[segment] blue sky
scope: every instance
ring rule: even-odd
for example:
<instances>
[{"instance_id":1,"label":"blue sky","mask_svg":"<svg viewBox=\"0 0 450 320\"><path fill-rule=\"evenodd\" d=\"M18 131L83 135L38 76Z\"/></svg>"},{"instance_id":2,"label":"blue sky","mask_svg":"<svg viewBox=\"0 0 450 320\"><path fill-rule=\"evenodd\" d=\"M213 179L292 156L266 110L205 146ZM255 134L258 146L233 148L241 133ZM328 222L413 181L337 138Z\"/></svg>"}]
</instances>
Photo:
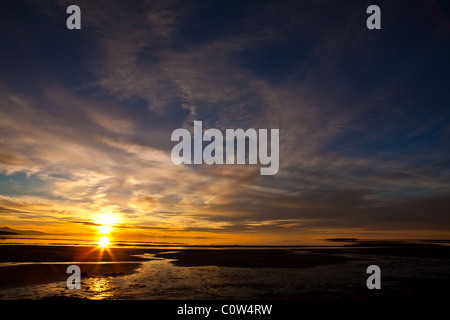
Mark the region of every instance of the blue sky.
<instances>
[{"instance_id":1,"label":"blue sky","mask_svg":"<svg viewBox=\"0 0 450 320\"><path fill-rule=\"evenodd\" d=\"M446 236L449 229L450 103L450 44L449 5L444 1L376 1L381 8L382 30L367 30L366 25L368 1L121 1L7 1L0 13L2 43L0 85L0 224L10 226L34 225L58 233L73 222L89 225L101 214L117 214L123 227L133 226L145 235L152 228L165 230L165 234L223 236L228 240L250 235L256 239L273 235L276 241L293 241L302 237L332 234L379 236ZM175 166L170 160L171 132L181 126L191 130L194 120L202 120L205 128L280 128L280 170L274 177L260 176L256 166ZM69 4L79 4L82 14L82 30L67 30L65 10Z\"/></svg>"}]
</instances>

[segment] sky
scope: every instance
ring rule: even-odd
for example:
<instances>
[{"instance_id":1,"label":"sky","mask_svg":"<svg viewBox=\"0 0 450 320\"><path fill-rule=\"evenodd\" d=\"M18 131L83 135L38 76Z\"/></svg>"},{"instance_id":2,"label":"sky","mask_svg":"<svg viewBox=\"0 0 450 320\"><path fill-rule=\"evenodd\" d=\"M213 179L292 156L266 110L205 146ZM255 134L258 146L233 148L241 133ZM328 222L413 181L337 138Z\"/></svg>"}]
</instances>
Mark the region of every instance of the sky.
<instances>
[{"instance_id":1,"label":"sky","mask_svg":"<svg viewBox=\"0 0 450 320\"><path fill-rule=\"evenodd\" d=\"M450 237L450 5L444 1L431 0L411 1L103 1L26 1L4 1L0 16L0 226L59 234L88 235L106 221L114 225L116 237L217 244L299 244L308 239L332 237L387 238L446 238ZM171 133L179 127L192 131L194 120L202 121L205 128L279 129L279 172L271 176L260 176L260 165L175 165L171 159ZM66 8L73 3L81 8L81 30L68 30ZM381 8L381 30L368 30L366 8L373 3Z\"/></svg>"}]
</instances>

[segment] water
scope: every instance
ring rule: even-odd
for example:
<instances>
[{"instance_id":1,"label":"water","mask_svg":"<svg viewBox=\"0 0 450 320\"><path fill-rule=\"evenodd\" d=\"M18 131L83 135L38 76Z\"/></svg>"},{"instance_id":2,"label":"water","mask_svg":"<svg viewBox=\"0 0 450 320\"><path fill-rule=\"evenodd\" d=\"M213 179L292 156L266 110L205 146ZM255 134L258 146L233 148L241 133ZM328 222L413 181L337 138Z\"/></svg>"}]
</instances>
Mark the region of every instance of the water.
<instances>
[{"instance_id":1,"label":"water","mask_svg":"<svg viewBox=\"0 0 450 320\"><path fill-rule=\"evenodd\" d=\"M192 267L182 267L173 265L170 259L157 258L151 254L146 254L142 257L155 259L143 262L135 273L122 276L101 278L82 278L82 289L66 289L66 281L0 290L0 299L52 299L66 297L74 298L101 299L131 299L135 300L170 299L287 299L299 297L308 297L309 294L318 292L329 297L338 297L343 294L365 290L366 270L368 265L376 263L382 266L383 290L394 290L408 285L408 279L420 278L432 280L448 279L448 265L442 265L437 259L430 259L358 256L359 260L346 263L342 265L330 265L298 269L288 268L241 268L212 266Z\"/></svg>"},{"instance_id":2,"label":"water","mask_svg":"<svg viewBox=\"0 0 450 320\"><path fill-rule=\"evenodd\" d=\"M91 236L83 238L71 236L45 234L43 235L16 235L0 236L0 245L18 244L33 245L51 245L90 246L98 244L102 236L94 237ZM172 247L176 248L205 246L205 241L202 241L201 244L188 242L174 241L146 241L142 239L121 239L114 236L108 235L109 241L111 246L132 246L136 247L147 246ZM343 242L331 242L326 239L301 239L303 240L293 243L286 243L285 247L296 246L342 246ZM237 245L231 243L231 244L211 242L206 246L223 246L232 247ZM278 244L277 247L283 247L283 244ZM242 244L239 246L246 245L254 245L252 244ZM265 244L261 243L255 246L260 246Z\"/></svg>"},{"instance_id":3,"label":"water","mask_svg":"<svg viewBox=\"0 0 450 320\"><path fill-rule=\"evenodd\" d=\"M64 281L10 288L0 288L0 299L58 299L62 298L101 299L131 299L136 300L171 299L292 299L320 295L333 298L348 294L366 292L367 267L372 264L380 265L382 272L382 284L383 292L408 288L418 279L430 286L449 283L450 275L450 262L438 258L405 257L355 254L350 250L339 250L344 245L352 245L356 242L328 242L324 240L317 240L303 243L309 248L324 246L337 249L340 255L344 255L355 259L342 264L302 268L247 268L212 266L183 267L172 264L173 260L157 257L149 253L140 256L151 260L142 261L134 273L120 276L108 277L83 277L81 289L67 289ZM21 244L32 245L61 245L92 246L98 243L98 239L75 239L71 237L51 237L47 234L37 236L14 236L2 237L0 244L7 245ZM120 247L159 248L174 250L192 247L187 244L140 241L111 241L112 245ZM44 262L34 262L0 262L0 268L12 268L19 265L47 264ZM84 262L89 264L118 263L138 263L135 261L122 261L118 262ZM294 249L297 254L302 254L302 247L282 247L278 246L274 248ZM75 261L70 262L51 262L50 264L70 265L82 263ZM437 241L442 246L448 246L448 242ZM212 249L207 246L203 247L193 246L197 249ZM258 247L261 250L275 247ZM226 250L226 247L221 247L217 250ZM366 242L372 246L374 243Z\"/></svg>"}]
</instances>

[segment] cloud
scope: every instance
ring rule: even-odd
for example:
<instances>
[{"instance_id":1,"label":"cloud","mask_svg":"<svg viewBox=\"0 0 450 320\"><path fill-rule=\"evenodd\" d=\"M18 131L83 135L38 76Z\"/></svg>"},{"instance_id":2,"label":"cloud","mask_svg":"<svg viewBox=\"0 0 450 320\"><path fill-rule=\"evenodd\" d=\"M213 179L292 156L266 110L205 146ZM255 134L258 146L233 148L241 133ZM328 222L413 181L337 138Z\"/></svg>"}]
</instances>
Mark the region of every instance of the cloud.
<instances>
[{"instance_id":1,"label":"cloud","mask_svg":"<svg viewBox=\"0 0 450 320\"><path fill-rule=\"evenodd\" d=\"M218 3L190 3L178 1L143 1L132 5L128 2L80 1L83 14L83 33L66 35L74 44L76 60L71 66L57 61L34 61L31 72L38 74L19 87L11 74L5 73L0 81L0 170L2 177L14 178L14 174L24 173L30 181L38 181L43 194L31 196L31 184L13 198L1 198L2 219L20 219L53 220L95 225L95 215L107 212L118 212L129 220L125 225L143 229L201 232L283 232L295 234L313 230L357 228L370 230L404 228L430 228L441 229L449 223L443 212L448 207L447 196L450 160L442 140L448 137L448 112L437 109L444 99L434 98L437 89L416 90L415 82L430 75L419 70L437 69L413 51L414 44L404 40L402 28L390 34L368 34L360 14L362 5L321 2L247 2L222 13ZM274 177L261 177L255 166L175 166L170 160L170 132L179 127L190 128L194 120L203 120L205 128L280 128L280 170ZM55 7L45 3L37 7L44 16L54 22L68 2L58 0ZM402 38L407 49L388 49ZM432 112L422 111L427 101L433 101ZM393 16L402 6L391 4ZM69 50L60 45L57 50L63 55ZM21 57L10 63L18 66ZM417 61L421 68L411 70Z\"/></svg>"}]
</instances>

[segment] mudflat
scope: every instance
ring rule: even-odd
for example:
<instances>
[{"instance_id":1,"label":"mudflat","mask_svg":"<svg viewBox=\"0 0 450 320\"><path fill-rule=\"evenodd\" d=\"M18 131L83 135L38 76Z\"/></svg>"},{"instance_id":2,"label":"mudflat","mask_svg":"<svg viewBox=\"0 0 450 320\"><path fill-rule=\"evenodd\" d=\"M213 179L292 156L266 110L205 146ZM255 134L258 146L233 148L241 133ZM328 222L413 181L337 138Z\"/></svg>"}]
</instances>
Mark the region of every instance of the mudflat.
<instances>
[{"instance_id":1,"label":"mudflat","mask_svg":"<svg viewBox=\"0 0 450 320\"><path fill-rule=\"evenodd\" d=\"M0 288L5 288L60 281L65 281L69 275L65 272L70 264L77 264L80 268L83 277L108 277L129 274L135 272L140 263L150 259L137 256L146 253L154 254L158 258L173 259L172 263L177 266L187 267L206 266L242 267L247 268L300 268L343 263L351 259L343 256L330 253L323 254L319 253L305 252L298 253L292 250L274 249L185 249L181 250L144 248L110 248L104 249L97 247L70 246L10 245L0 246Z\"/></svg>"},{"instance_id":2,"label":"mudflat","mask_svg":"<svg viewBox=\"0 0 450 320\"><path fill-rule=\"evenodd\" d=\"M158 275L169 279L169 283L180 283L180 289L188 285L193 286L196 282L186 284L182 275L197 278L199 285L206 294L212 294L201 285L205 279L214 286L223 286L223 295L237 285L243 285L242 290L256 290L255 297L278 299L304 299L371 298L378 297L382 299L440 299L448 297L447 290L450 283L450 246L424 243L376 242L357 242L350 245L336 247L248 248L192 248L116 247L105 248L77 246L0 245L0 289L23 287L35 284L66 281L69 274L65 273L69 264L76 264L81 268L82 279L107 277L111 278L136 272L143 262L154 259L166 259L177 268ZM130 282L116 292L135 290L139 290L139 297L167 296L172 298L174 292L171 286L159 292L161 284L155 280L151 267L138 283L147 289L133 289L137 282ZM367 276L366 269L369 264L379 264L382 270L382 290L368 290L365 285ZM240 271L223 271L227 281L217 284L207 271L186 271L192 268L214 266L229 268L241 268ZM264 277L268 275L273 276L281 273L287 275L284 281L288 281L290 285L283 291L278 292L280 286L265 283ZM323 276L316 267L324 266L328 276L334 279L330 284L336 283L330 291L321 281ZM249 274L251 284L242 284L239 279L227 278L229 274ZM305 269L305 275L311 275L306 282L303 273L296 273L295 269ZM264 275L263 279L255 275ZM347 285L352 281L356 285Z\"/></svg>"},{"instance_id":3,"label":"mudflat","mask_svg":"<svg viewBox=\"0 0 450 320\"><path fill-rule=\"evenodd\" d=\"M145 259L132 255L142 253L139 250L115 248L102 249L97 247L67 246L4 245L0 247L0 288L20 287L29 285L61 281L65 281L70 274L66 273L68 265L77 264L80 268L82 277L108 277L129 274L135 271L140 265L139 261L144 261Z\"/></svg>"}]
</instances>

